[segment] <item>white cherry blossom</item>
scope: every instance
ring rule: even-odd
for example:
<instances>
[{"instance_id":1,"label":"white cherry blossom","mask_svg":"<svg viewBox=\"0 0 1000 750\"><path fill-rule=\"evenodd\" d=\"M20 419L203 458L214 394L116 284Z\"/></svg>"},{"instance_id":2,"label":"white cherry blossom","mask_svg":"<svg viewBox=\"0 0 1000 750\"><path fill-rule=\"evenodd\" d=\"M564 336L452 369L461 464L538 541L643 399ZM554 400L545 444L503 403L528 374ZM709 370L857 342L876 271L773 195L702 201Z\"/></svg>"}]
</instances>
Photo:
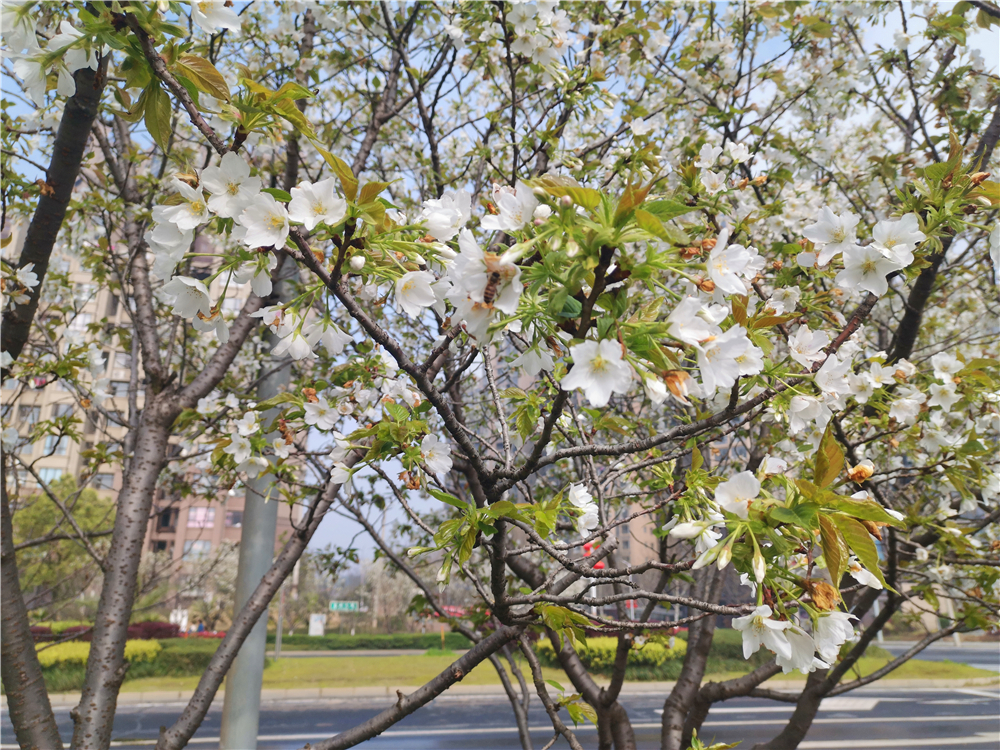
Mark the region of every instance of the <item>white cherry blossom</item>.
<instances>
[{"instance_id":1,"label":"white cherry blossom","mask_svg":"<svg viewBox=\"0 0 1000 750\"><path fill-rule=\"evenodd\" d=\"M434 275L428 271L412 271L406 273L395 282L395 298L400 307L409 317L414 318L419 316L425 308L429 307L436 302L436 297L431 287L435 280Z\"/></svg>"},{"instance_id":2,"label":"white cherry blossom","mask_svg":"<svg viewBox=\"0 0 1000 750\"><path fill-rule=\"evenodd\" d=\"M493 195L499 215L486 215L482 220L481 225L486 231L500 231L509 232L521 230L532 219L533 213L538 205L538 201L529 186L519 180L514 189L494 185Z\"/></svg>"},{"instance_id":3,"label":"white cherry blossom","mask_svg":"<svg viewBox=\"0 0 1000 750\"><path fill-rule=\"evenodd\" d=\"M720 508L728 512L733 513L743 519L747 518L750 505L759 495L761 486L759 481L752 472L745 471L737 474L730 479L718 485L715 491L715 499Z\"/></svg>"},{"instance_id":4,"label":"white cherry blossom","mask_svg":"<svg viewBox=\"0 0 1000 750\"><path fill-rule=\"evenodd\" d=\"M333 228L346 217L348 206L347 201L338 195L336 189L336 181L333 177L315 183L303 182L291 189L292 200L288 203L288 215L290 220L302 223L310 232L321 222Z\"/></svg>"},{"instance_id":5,"label":"white cherry blossom","mask_svg":"<svg viewBox=\"0 0 1000 750\"><path fill-rule=\"evenodd\" d=\"M877 223L872 232L873 237L872 246L890 260L898 264L900 268L908 266L914 261L913 251L919 243L926 239L926 235L919 230L919 221L916 213L909 213L896 220L883 220Z\"/></svg>"},{"instance_id":6,"label":"white cherry blossom","mask_svg":"<svg viewBox=\"0 0 1000 750\"><path fill-rule=\"evenodd\" d=\"M752 613L746 616L735 618L732 623L733 628L742 632L744 658L748 659L763 646L784 659L792 659L792 648L784 632L793 625L789 622L771 619L772 611L768 605L760 605Z\"/></svg>"},{"instance_id":7,"label":"white cherry blossom","mask_svg":"<svg viewBox=\"0 0 1000 750\"><path fill-rule=\"evenodd\" d=\"M241 21L235 10L225 5L224 0L195 0L191 5L191 18L193 23L211 35L219 29L239 30L241 26Z\"/></svg>"},{"instance_id":8,"label":"white cherry blossom","mask_svg":"<svg viewBox=\"0 0 1000 750\"><path fill-rule=\"evenodd\" d=\"M902 264L886 256L873 246L862 247L856 246L843 252L845 268L836 277L837 285L849 290L858 290L867 291L882 297L888 289L887 275L902 268Z\"/></svg>"},{"instance_id":9,"label":"white cherry blossom","mask_svg":"<svg viewBox=\"0 0 1000 750\"><path fill-rule=\"evenodd\" d=\"M616 341L604 340L600 342L588 341L570 347L570 355L573 360L573 366L569 373L561 380L560 386L565 390L582 389L591 406L602 407L607 404L612 393L627 393L632 379L632 371L623 359L621 345Z\"/></svg>"},{"instance_id":10,"label":"white cherry blossom","mask_svg":"<svg viewBox=\"0 0 1000 750\"><path fill-rule=\"evenodd\" d=\"M272 246L276 248L283 247L289 233L289 218L286 208L267 193L260 193L250 200L236 221L247 230L242 242L248 247L253 248Z\"/></svg>"},{"instance_id":11,"label":"white cherry blossom","mask_svg":"<svg viewBox=\"0 0 1000 750\"><path fill-rule=\"evenodd\" d=\"M208 201L208 208L222 218L235 218L240 215L250 201L260 192L261 182L259 177L250 175L250 166L237 153L230 151L223 156L220 165L205 168L200 175L201 184L212 196Z\"/></svg>"},{"instance_id":12,"label":"white cherry blossom","mask_svg":"<svg viewBox=\"0 0 1000 750\"><path fill-rule=\"evenodd\" d=\"M446 474L451 471L453 463L450 453L451 449L449 443L440 440L435 434L428 434L421 440L421 455L430 474L439 475Z\"/></svg>"},{"instance_id":13,"label":"white cherry blossom","mask_svg":"<svg viewBox=\"0 0 1000 750\"><path fill-rule=\"evenodd\" d=\"M205 316L210 315L212 306L210 294L203 282L197 279L181 276L176 276L162 287L161 294L172 306L172 313L187 319L195 318L200 313Z\"/></svg>"},{"instance_id":14,"label":"white cherry blossom","mask_svg":"<svg viewBox=\"0 0 1000 750\"><path fill-rule=\"evenodd\" d=\"M823 207L817 222L803 228L803 235L820 247L816 260L817 264L821 267L826 266L834 257L857 245L856 228L860 217L850 212L838 216L829 207Z\"/></svg>"},{"instance_id":15,"label":"white cherry blossom","mask_svg":"<svg viewBox=\"0 0 1000 750\"><path fill-rule=\"evenodd\" d=\"M424 221L428 233L437 240L443 242L450 240L471 220L471 194L467 191L445 191L441 198L425 200L423 204L423 210L418 220Z\"/></svg>"}]
</instances>

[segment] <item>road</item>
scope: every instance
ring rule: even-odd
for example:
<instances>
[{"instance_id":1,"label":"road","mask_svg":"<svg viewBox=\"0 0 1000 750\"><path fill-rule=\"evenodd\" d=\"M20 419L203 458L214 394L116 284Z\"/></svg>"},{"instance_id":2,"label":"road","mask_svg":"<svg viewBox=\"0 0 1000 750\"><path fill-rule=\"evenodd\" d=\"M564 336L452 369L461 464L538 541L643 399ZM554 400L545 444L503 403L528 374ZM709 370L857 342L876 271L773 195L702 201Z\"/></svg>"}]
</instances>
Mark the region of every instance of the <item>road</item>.
<instances>
[{"instance_id":1,"label":"road","mask_svg":"<svg viewBox=\"0 0 1000 750\"><path fill-rule=\"evenodd\" d=\"M967 750L996 750L1000 745L1000 693L997 688L910 690L863 689L825 702L801 750L868 750L957 747ZM518 750L519 746L510 707L501 696L444 696L365 745L373 750ZM367 719L387 706L385 699L327 699L264 704L262 712L259 750L287 750L328 737ZM743 740L741 747L749 750L755 742L771 738L781 730L792 711L792 706L759 699L736 699L714 707L701 733L705 740L733 742ZM182 708L178 705L121 706L115 719L114 746L121 748L150 748L161 725L170 724ZM663 696L632 694L621 697L636 729L638 747L644 750L658 748ZM190 747L217 747L221 715L221 702L216 702ZM544 745L553 734L537 699L531 701L530 722L536 747ZM6 711L0 725L4 748L16 748ZM597 738L593 726L580 726L580 738L585 747L593 747ZM67 739L72 726L67 709L58 709L57 718ZM563 740L554 747L568 747Z\"/></svg>"},{"instance_id":2,"label":"road","mask_svg":"<svg viewBox=\"0 0 1000 750\"><path fill-rule=\"evenodd\" d=\"M962 645L957 648L949 638L946 642L938 642L924 649L916 658L923 660L938 661L948 660L967 664L981 669L1000 672L1000 642L986 643L982 642L962 641ZM894 655L898 656L913 646L915 642L886 641L880 645Z\"/></svg>"}]
</instances>

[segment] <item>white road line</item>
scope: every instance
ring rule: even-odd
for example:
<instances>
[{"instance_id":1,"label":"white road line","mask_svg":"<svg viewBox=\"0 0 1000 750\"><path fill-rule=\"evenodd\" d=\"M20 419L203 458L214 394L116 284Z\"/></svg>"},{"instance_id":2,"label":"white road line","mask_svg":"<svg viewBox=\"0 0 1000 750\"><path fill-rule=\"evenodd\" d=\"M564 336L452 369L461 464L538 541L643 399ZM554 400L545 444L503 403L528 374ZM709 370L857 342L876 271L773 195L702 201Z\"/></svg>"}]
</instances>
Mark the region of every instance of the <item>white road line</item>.
<instances>
[{"instance_id":1,"label":"white road line","mask_svg":"<svg viewBox=\"0 0 1000 750\"><path fill-rule=\"evenodd\" d=\"M979 744L1000 741L1000 733L980 733L975 736L947 738L895 740L802 741L798 746L804 750L819 750L823 749L840 750L873 750L877 748L900 748L953 746Z\"/></svg>"},{"instance_id":2,"label":"white road line","mask_svg":"<svg viewBox=\"0 0 1000 750\"><path fill-rule=\"evenodd\" d=\"M917 740L880 740L836 741L831 744L819 744L827 741L814 741L799 744L803 748L860 748L924 746L969 744L987 741L999 735L991 733L982 733L976 737L946 738L931 741ZM436 729L392 730L382 733L381 737L404 737L471 736L516 733L517 727L469 728ZM852 724L883 723L921 723L955 721L968 722L985 721L996 722L997 716L991 715L962 715L903 717L868 717L851 719ZM786 723L783 719L769 720L705 721L705 727L782 725ZM285 741L316 740L328 738L331 733L313 733L305 734L261 735L258 741ZM117 740L110 743L113 747L155 745L155 739ZM220 737L193 737L188 744L211 744L220 742ZM634 729L659 729L661 725L658 721L632 724ZM841 718L818 718L812 724L842 724L845 720ZM595 731L596 727L588 723L578 727L574 731ZM18 745L0 744L0 750L17 750ZM551 731L546 727L532 731ZM893 742L897 744L877 744L880 742Z\"/></svg>"},{"instance_id":3,"label":"white road line","mask_svg":"<svg viewBox=\"0 0 1000 750\"><path fill-rule=\"evenodd\" d=\"M819 711L869 711L875 708L879 702L880 698L836 698L823 699ZM782 706L767 706L763 707L749 706L741 707L727 706L713 707L709 716L718 714L761 713L791 713L794 709L793 703ZM664 709L655 709L656 714L662 714ZM956 701L956 704L965 704L960 701Z\"/></svg>"},{"instance_id":4,"label":"white road line","mask_svg":"<svg viewBox=\"0 0 1000 750\"><path fill-rule=\"evenodd\" d=\"M985 690L967 689L961 689L957 691L966 694L986 697L996 699L1000 699L1000 689L994 692L990 692Z\"/></svg>"}]
</instances>

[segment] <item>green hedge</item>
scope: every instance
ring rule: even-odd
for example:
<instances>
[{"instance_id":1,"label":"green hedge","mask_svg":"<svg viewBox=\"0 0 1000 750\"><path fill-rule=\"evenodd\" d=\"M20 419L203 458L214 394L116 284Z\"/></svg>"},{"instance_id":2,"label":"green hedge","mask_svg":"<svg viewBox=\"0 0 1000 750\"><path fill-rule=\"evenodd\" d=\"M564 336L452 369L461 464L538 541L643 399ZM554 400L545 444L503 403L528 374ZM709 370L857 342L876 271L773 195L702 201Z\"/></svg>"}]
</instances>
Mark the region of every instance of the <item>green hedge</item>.
<instances>
[{"instance_id":1,"label":"green hedge","mask_svg":"<svg viewBox=\"0 0 1000 750\"><path fill-rule=\"evenodd\" d=\"M386 634L365 635L328 634L324 636L282 635L282 649L292 651L357 650L395 649L413 649L426 650L432 648L441 648L441 633L421 634L417 633ZM446 632L444 642L446 650L462 650L470 648L471 644L464 636L456 632ZM268 644L273 647L275 636L270 633L267 638Z\"/></svg>"},{"instance_id":2,"label":"green hedge","mask_svg":"<svg viewBox=\"0 0 1000 750\"><path fill-rule=\"evenodd\" d=\"M626 680L633 681L677 679L687 647L686 641L677 637L672 648L666 643L651 641L630 651L625 674ZM617 645L617 637L591 637L578 650L582 662L593 674L610 675L613 667ZM559 665L555 653L550 642L543 638L537 642L535 648L541 662L546 665L554 667Z\"/></svg>"},{"instance_id":3,"label":"green hedge","mask_svg":"<svg viewBox=\"0 0 1000 750\"><path fill-rule=\"evenodd\" d=\"M191 639L165 639L158 642L162 648L151 661L132 661L125 676L126 681L147 677L163 677L201 675L205 670L221 641L217 639L189 638ZM85 673L85 665L81 663L63 662L44 667L42 671L47 689L51 692L75 692L82 689ZM89 649L89 644L65 644L72 645L78 649L82 647ZM139 643L153 643L151 640Z\"/></svg>"}]
</instances>

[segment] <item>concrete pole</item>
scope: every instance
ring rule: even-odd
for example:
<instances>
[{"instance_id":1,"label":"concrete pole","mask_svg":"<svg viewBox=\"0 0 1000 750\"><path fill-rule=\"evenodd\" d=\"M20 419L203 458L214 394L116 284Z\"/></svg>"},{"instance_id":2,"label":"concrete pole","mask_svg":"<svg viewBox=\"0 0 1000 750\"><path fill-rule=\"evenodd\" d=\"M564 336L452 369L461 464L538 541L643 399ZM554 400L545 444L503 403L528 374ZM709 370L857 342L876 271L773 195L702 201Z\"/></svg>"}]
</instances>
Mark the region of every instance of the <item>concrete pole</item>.
<instances>
[{"instance_id":1,"label":"concrete pole","mask_svg":"<svg viewBox=\"0 0 1000 750\"><path fill-rule=\"evenodd\" d=\"M260 699L265 658L268 616L264 613L243 644L227 675L222 719L220 747L224 750L254 750L257 746ZM248 480L240 546L235 599L235 612L239 612L271 566L274 555L278 511L281 499L272 474L266 474ZM268 353L262 356L261 372L266 374L258 385L257 397L260 402L273 397L284 391L291 379L290 359L276 360L269 354L280 339L267 328L264 337L264 348ZM273 296L279 304L294 299L294 280L297 276L297 267L287 256L282 256L280 274ZM280 407L263 413L261 424L270 424L280 413Z\"/></svg>"}]
</instances>

